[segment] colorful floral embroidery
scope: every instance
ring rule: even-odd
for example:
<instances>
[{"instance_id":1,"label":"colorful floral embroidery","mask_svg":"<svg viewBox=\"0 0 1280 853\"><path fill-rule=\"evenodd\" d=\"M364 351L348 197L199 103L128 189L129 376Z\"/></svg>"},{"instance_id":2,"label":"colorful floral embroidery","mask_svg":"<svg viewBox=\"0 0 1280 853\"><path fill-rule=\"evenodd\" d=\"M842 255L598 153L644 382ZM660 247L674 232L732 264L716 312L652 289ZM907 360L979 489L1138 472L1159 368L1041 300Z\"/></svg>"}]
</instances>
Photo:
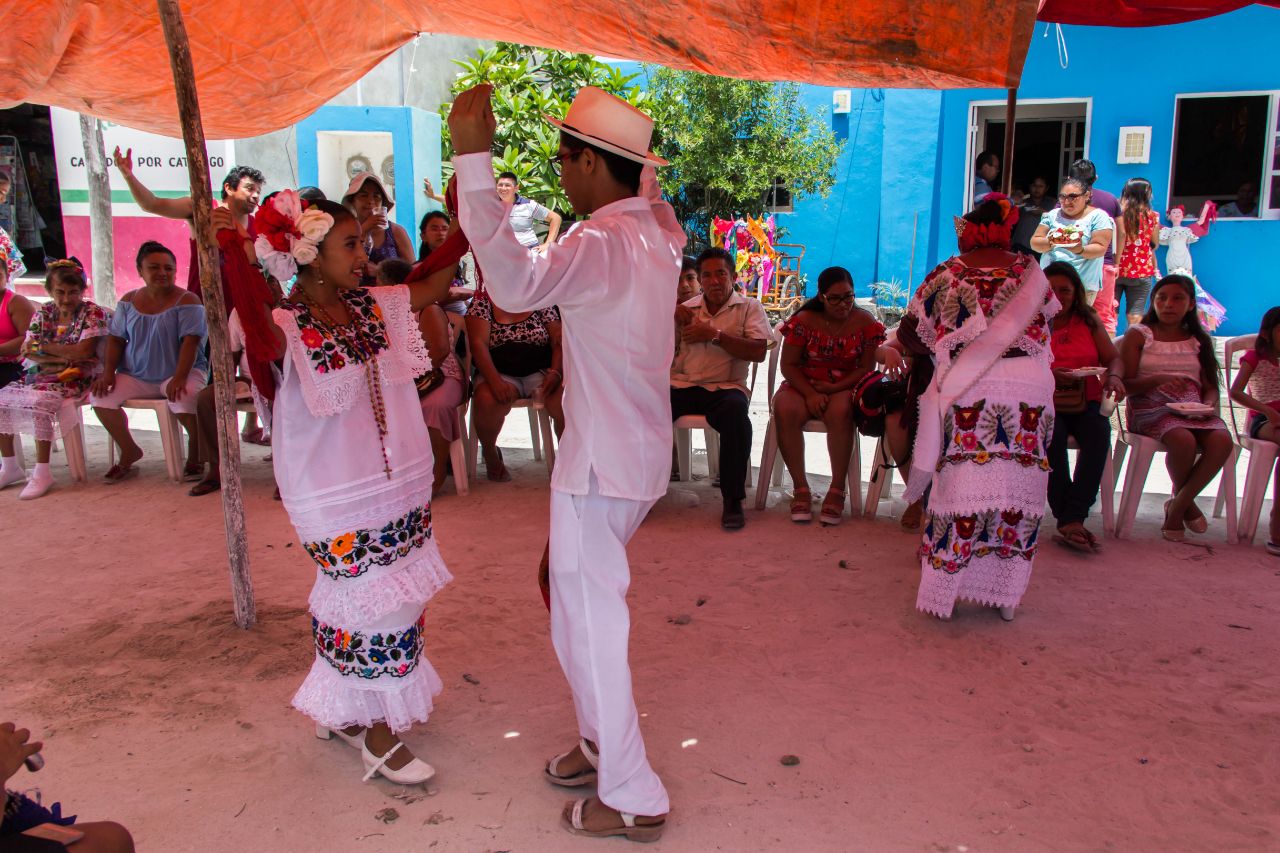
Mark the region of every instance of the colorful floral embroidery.
<instances>
[{"instance_id":1,"label":"colorful floral embroidery","mask_svg":"<svg viewBox=\"0 0 1280 853\"><path fill-rule=\"evenodd\" d=\"M354 675L361 678L374 679L384 676L398 678L406 676L416 668L423 646L424 613L413 625L400 632L377 633L369 635L328 625L313 618L313 633L317 653L343 675Z\"/></svg>"},{"instance_id":2,"label":"colorful floral embroidery","mask_svg":"<svg viewBox=\"0 0 1280 853\"><path fill-rule=\"evenodd\" d=\"M302 343L314 369L321 374L342 369L350 364L363 364L390 347L382 312L369 291L362 289L339 292L352 321L359 327L361 334L344 337L335 336L328 327L313 316L309 306L302 302L289 302L285 304L294 312Z\"/></svg>"},{"instance_id":3,"label":"colorful floral embroidery","mask_svg":"<svg viewBox=\"0 0 1280 853\"><path fill-rule=\"evenodd\" d=\"M947 449L938 464L938 471L948 464L968 462L983 465L995 460L1012 461L1024 466L1050 470L1046 452L1053 428L1053 416L1044 414L1045 407L1020 403L1016 417L1009 406L1002 404L989 405L984 398L969 406L952 406L952 411L944 417L943 428L944 445Z\"/></svg>"},{"instance_id":4,"label":"colorful floral embroidery","mask_svg":"<svg viewBox=\"0 0 1280 853\"><path fill-rule=\"evenodd\" d=\"M1028 516L1016 509L994 510L969 515L929 516L919 554L935 569L952 574L960 572L972 558L994 555L998 558L1032 560L1038 548L1038 538L1041 516Z\"/></svg>"},{"instance_id":5,"label":"colorful floral embroidery","mask_svg":"<svg viewBox=\"0 0 1280 853\"><path fill-rule=\"evenodd\" d=\"M987 269L967 266L956 258L949 259L930 273L915 295L913 302L914 310L932 339L924 341L932 347L941 341L944 347L957 345L945 341L962 330L976 317L983 328L1000 313L1019 290L1023 274L1032 260L1030 256L1020 255L1015 263L1007 267ZM1040 311L1024 332L1025 343L1043 346L1050 338L1049 319ZM1049 290L1044 301L1047 306L1054 297ZM952 339L966 344L970 337Z\"/></svg>"},{"instance_id":6,"label":"colorful floral embroidery","mask_svg":"<svg viewBox=\"0 0 1280 853\"><path fill-rule=\"evenodd\" d=\"M336 580L358 577L376 566L388 566L423 545L431 536L431 510L428 504L411 511L379 529L368 528L344 533L331 539L302 544L322 572Z\"/></svg>"}]
</instances>

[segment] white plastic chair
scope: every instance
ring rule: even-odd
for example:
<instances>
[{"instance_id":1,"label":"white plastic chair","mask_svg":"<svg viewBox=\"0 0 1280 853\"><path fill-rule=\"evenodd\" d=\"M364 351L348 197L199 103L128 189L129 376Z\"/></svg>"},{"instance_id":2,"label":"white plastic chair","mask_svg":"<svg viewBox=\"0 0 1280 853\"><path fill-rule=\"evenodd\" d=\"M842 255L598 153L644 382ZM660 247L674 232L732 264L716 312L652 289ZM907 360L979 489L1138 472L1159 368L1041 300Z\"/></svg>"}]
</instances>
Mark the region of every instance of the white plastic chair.
<instances>
[{"instance_id":1,"label":"white plastic chair","mask_svg":"<svg viewBox=\"0 0 1280 853\"><path fill-rule=\"evenodd\" d=\"M59 429L63 442L67 465L75 482L87 482L87 465L81 408L87 404L85 400L73 398L64 401L58 415ZM14 435L15 457L19 467L26 468L21 435ZM52 444L51 450L57 451L56 439Z\"/></svg>"},{"instance_id":2,"label":"white plastic chair","mask_svg":"<svg viewBox=\"0 0 1280 853\"><path fill-rule=\"evenodd\" d=\"M1115 521L1116 527L1115 538L1126 539L1130 536L1142 496L1144 486L1155 454L1167 452L1165 446L1155 439L1126 431L1124 416L1120 417L1114 449L1113 476L1121 468L1128 454L1128 465L1124 468L1125 476L1124 487ZM1226 541L1234 544L1237 540L1235 453L1223 465L1219 490L1226 493L1227 536ZM1123 405L1127 408L1127 399Z\"/></svg>"},{"instance_id":3,"label":"white plastic chair","mask_svg":"<svg viewBox=\"0 0 1280 853\"><path fill-rule=\"evenodd\" d=\"M893 472L898 469L891 459L884 437L879 436L873 456L872 468L868 485L865 503L862 511L864 517L874 520L877 516L881 501L886 495L886 486L891 493Z\"/></svg>"},{"instance_id":4,"label":"white plastic chair","mask_svg":"<svg viewBox=\"0 0 1280 853\"><path fill-rule=\"evenodd\" d=\"M550 416L542 404L535 405L531 399L520 399L513 402L513 409L525 408L528 413L532 450L535 461L541 461L545 458L548 475L553 471L555 453L554 446L554 433ZM460 431L465 438L465 474L474 480L477 475L477 461L479 441L475 426L475 411L472 407L469 428ZM464 360L464 375L471 377L471 363L469 347ZM451 447L451 456L456 472L458 463L455 448ZM466 494L463 490L465 484L461 484L455 479L460 494ZM465 416L466 403L460 409L460 416Z\"/></svg>"},{"instance_id":5,"label":"white plastic chair","mask_svg":"<svg viewBox=\"0 0 1280 853\"><path fill-rule=\"evenodd\" d=\"M755 509L760 510L765 508L771 481L773 486L780 488L784 466L778 464L780 453L777 442L775 418L771 415L781 346L775 346L769 351L767 380L771 413L766 431L755 495ZM862 513L860 440L855 429L847 480L846 497L851 516ZM805 433L826 433L826 424L820 420L811 419L802 427ZM774 329L775 341L779 338L782 322Z\"/></svg>"},{"instance_id":6,"label":"white plastic chair","mask_svg":"<svg viewBox=\"0 0 1280 853\"><path fill-rule=\"evenodd\" d=\"M1237 424L1237 415L1233 400L1228 392L1228 403L1231 416L1230 423L1238 447L1228 464L1234 465L1241 451L1247 451L1249 455L1243 492L1238 511L1237 541L1243 544L1252 544L1255 538L1263 504L1280 449L1277 443L1240 434ZM1232 338L1226 342L1224 350L1225 381L1228 390L1232 384L1234 365L1233 357L1238 353L1251 348L1256 340L1256 335L1251 334ZM1220 515L1225 496L1220 489L1218 499L1215 503L1215 517Z\"/></svg>"},{"instance_id":7,"label":"white plastic chair","mask_svg":"<svg viewBox=\"0 0 1280 853\"><path fill-rule=\"evenodd\" d=\"M719 461L720 449L718 432L711 428L705 416L699 415L686 415L674 420L673 426L679 478L682 482L691 480L692 454L692 431L700 428L703 432L707 456L709 476L713 479L719 477ZM747 396L749 402L752 398L760 364L752 362ZM747 478L747 486L750 487L750 466L748 463ZM771 340L768 345L772 349L775 343Z\"/></svg>"},{"instance_id":8,"label":"white plastic chair","mask_svg":"<svg viewBox=\"0 0 1280 853\"><path fill-rule=\"evenodd\" d=\"M1109 535L1115 533L1115 487L1116 483L1115 458L1111 452L1106 452L1102 480L1100 486L1101 513L1103 520L1103 533ZM1068 450L1074 450L1079 451L1079 446L1075 439L1071 436L1068 440Z\"/></svg>"},{"instance_id":9,"label":"white plastic chair","mask_svg":"<svg viewBox=\"0 0 1280 853\"><path fill-rule=\"evenodd\" d=\"M175 415L168 408L167 400L162 399L138 399L126 400L120 408L139 410L149 410L155 413L157 420L168 476L174 482L180 482L185 460L185 454L183 450L183 430ZM108 439L109 466L115 466L117 449L115 441Z\"/></svg>"}]
</instances>

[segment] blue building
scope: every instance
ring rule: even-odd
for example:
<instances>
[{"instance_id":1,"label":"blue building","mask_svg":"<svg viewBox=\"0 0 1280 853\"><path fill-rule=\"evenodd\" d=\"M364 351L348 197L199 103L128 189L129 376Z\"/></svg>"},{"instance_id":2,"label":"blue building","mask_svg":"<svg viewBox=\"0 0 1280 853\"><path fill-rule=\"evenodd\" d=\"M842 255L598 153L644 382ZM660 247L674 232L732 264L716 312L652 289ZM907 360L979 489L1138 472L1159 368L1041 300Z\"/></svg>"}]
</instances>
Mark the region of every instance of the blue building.
<instances>
[{"instance_id":1,"label":"blue building","mask_svg":"<svg viewBox=\"0 0 1280 853\"><path fill-rule=\"evenodd\" d=\"M1085 156L1096 163L1099 187L1117 194L1131 176L1150 179L1158 212L1181 203L1193 218L1207 197L1224 206L1250 185L1258 201L1252 216L1219 219L1208 236L1192 247L1196 273L1203 285L1229 309L1219 335L1254 332L1263 311L1280 302L1280 276L1271 266L1267 247L1280 245L1280 69L1269 52L1280 29L1280 9L1251 6L1225 15L1181 25L1135 29L1063 26L1037 24L1022 76L1015 134L1014 181L1024 187L1037 175L1047 178L1052 193L1071 162ZM791 210L777 213L788 240L807 245L803 266L811 290L822 267L837 263L853 272L860 296L870 296L869 283L897 279L910 291L935 264L956 251L952 217L966 212L972 190L974 159L984 149L1002 152L1006 91L997 89L929 90L849 89L804 86L805 102L823 111L837 137L845 140L834 189L827 198L795 198Z\"/></svg>"}]
</instances>

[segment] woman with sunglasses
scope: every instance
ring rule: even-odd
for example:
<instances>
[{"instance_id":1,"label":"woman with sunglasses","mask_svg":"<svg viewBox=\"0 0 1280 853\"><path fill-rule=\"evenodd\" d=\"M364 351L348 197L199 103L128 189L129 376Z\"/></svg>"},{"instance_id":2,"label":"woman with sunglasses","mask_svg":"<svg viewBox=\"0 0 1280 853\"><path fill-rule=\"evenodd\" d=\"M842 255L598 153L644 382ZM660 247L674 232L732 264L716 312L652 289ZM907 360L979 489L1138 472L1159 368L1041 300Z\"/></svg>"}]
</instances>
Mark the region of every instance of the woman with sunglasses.
<instances>
[{"instance_id":1,"label":"woman with sunglasses","mask_svg":"<svg viewBox=\"0 0 1280 853\"><path fill-rule=\"evenodd\" d=\"M832 472L831 486L821 504L820 524L833 525L841 522L845 500L845 487L855 434L853 416L853 389L875 365L877 348L886 341L886 329L871 314L855 306L851 274L842 267L829 267L818 276L818 295L803 304L780 329L783 339L780 367L784 380L772 403L779 449L794 483L791 517L794 522L806 523L812 520L812 497L806 475L803 427L811 419L825 422Z\"/></svg>"},{"instance_id":2,"label":"woman with sunglasses","mask_svg":"<svg viewBox=\"0 0 1280 853\"><path fill-rule=\"evenodd\" d=\"M1107 213L1091 204L1092 192L1085 182L1070 176L1062 182L1058 198L1061 206L1041 216L1040 224L1031 240L1031 248L1042 253L1040 262L1042 269L1059 260L1068 263L1077 271L1084 285L1088 304L1092 306L1103 285L1103 271L1104 257L1111 244L1115 226L1114 221Z\"/></svg>"}]
</instances>

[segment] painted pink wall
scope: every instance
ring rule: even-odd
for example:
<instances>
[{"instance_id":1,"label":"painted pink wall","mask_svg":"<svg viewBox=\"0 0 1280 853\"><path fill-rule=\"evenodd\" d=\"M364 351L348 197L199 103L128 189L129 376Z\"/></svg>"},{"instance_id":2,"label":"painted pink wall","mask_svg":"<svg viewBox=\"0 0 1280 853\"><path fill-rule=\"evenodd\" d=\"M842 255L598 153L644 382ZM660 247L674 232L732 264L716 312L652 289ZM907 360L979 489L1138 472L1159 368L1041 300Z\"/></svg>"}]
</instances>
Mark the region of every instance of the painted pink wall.
<instances>
[{"instance_id":1,"label":"painted pink wall","mask_svg":"<svg viewBox=\"0 0 1280 853\"><path fill-rule=\"evenodd\" d=\"M177 283L181 288L186 286L190 256L190 231L186 222L155 217L118 217L113 217L114 263L114 283L117 297L139 287L142 283L135 267L135 259L138 248L148 240L156 240L171 249L177 258ZM63 220L68 253L83 262L90 276L93 275L89 217L64 215Z\"/></svg>"}]
</instances>

